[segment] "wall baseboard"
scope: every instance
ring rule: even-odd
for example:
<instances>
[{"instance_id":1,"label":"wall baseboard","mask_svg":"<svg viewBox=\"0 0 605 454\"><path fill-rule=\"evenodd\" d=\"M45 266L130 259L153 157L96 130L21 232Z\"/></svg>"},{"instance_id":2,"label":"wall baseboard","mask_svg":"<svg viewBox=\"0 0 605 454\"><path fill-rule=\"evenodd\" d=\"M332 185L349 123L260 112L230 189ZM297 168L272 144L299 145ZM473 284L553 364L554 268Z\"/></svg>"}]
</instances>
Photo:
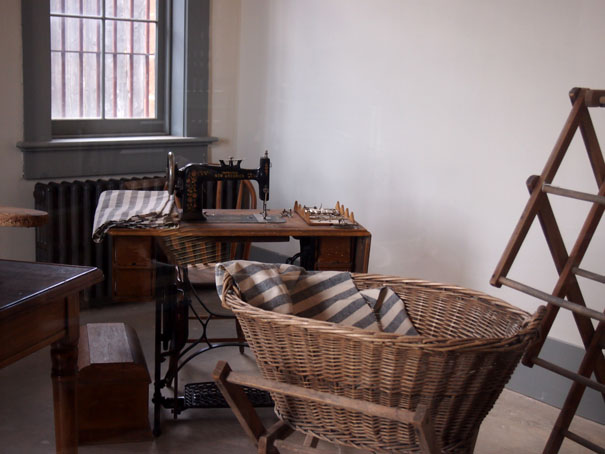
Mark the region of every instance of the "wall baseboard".
<instances>
[{"instance_id":1,"label":"wall baseboard","mask_svg":"<svg viewBox=\"0 0 605 454\"><path fill-rule=\"evenodd\" d=\"M511 390L561 409L572 384L571 380L538 366L530 368L520 364L515 371L506 387ZM540 358L549 361L574 372L578 370L585 352L582 348L548 337L541 351ZM576 415L589 419L601 424L605 424L605 413L603 409L603 401L599 393L595 389L587 388L584 394Z\"/></svg>"},{"instance_id":2,"label":"wall baseboard","mask_svg":"<svg viewBox=\"0 0 605 454\"><path fill-rule=\"evenodd\" d=\"M572 382L564 377L537 366L530 368L519 364L506 388L560 409L568 393ZM585 351L580 347L574 346L548 337L543 347L540 357L572 371L577 371ZM603 412L603 402L597 390L587 388L576 415L589 419L601 424L605 424L605 412ZM252 247L250 259L270 263L285 263L287 256L257 247Z\"/></svg>"}]
</instances>

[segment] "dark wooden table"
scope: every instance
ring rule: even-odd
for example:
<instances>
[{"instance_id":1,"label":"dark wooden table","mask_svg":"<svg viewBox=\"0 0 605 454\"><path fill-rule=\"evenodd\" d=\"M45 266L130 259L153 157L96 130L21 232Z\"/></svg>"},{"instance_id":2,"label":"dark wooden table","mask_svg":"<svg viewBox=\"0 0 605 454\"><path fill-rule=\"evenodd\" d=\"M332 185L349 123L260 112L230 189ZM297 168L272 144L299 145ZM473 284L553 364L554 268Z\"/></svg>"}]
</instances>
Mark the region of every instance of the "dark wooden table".
<instances>
[{"instance_id":1,"label":"dark wooden table","mask_svg":"<svg viewBox=\"0 0 605 454\"><path fill-rule=\"evenodd\" d=\"M56 447L57 453L76 453L78 444L76 409L77 348L79 335L79 295L81 291L103 280L103 274L98 268L53 264L0 260L0 369L46 346L51 344L52 373Z\"/></svg>"}]
</instances>

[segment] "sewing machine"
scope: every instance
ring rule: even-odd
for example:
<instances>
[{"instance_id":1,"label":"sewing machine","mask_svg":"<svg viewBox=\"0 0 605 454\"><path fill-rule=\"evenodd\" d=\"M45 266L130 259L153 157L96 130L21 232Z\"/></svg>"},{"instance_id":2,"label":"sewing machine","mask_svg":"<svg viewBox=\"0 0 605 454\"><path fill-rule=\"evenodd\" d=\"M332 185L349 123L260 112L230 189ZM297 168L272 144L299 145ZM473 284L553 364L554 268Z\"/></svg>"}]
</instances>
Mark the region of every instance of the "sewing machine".
<instances>
[{"instance_id":1,"label":"sewing machine","mask_svg":"<svg viewBox=\"0 0 605 454\"><path fill-rule=\"evenodd\" d=\"M267 151L260 159L259 169L246 169L241 167L242 160L236 160L229 158L228 162L220 160L220 164L198 163L190 163L181 168L176 165L174 153L168 152L167 176L168 190L170 194L175 194L181 201L183 211L181 219L185 221L204 221L208 220L203 212L204 202L206 200L207 182L223 180L254 180L258 182L259 188L259 197L263 203L262 220L266 222L277 222L267 215L267 202L269 198L269 186L270 162ZM262 222L258 219L252 219L247 222Z\"/></svg>"}]
</instances>

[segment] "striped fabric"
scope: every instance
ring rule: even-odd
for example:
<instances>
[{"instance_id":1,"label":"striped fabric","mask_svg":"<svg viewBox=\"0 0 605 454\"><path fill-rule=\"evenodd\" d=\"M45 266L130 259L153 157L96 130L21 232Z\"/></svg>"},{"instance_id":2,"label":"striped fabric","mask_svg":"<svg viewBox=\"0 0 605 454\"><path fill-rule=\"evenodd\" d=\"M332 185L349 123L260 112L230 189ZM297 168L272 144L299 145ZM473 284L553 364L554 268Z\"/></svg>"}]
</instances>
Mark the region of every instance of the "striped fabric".
<instances>
[{"instance_id":1,"label":"striped fabric","mask_svg":"<svg viewBox=\"0 0 605 454\"><path fill-rule=\"evenodd\" d=\"M232 275L242 294L243 299L250 304L267 310L353 326L370 330L379 331L379 325L375 315L355 286L349 273L328 271L322 272L308 272L302 268L292 265L269 264L247 261L232 261L218 264L216 268L216 277L217 289L220 295L222 291L222 284L225 272Z\"/></svg>"},{"instance_id":2,"label":"striped fabric","mask_svg":"<svg viewBox=\"0 0 605 454\"><path fill-rule=\"evenodd\" d=\"M376 295L373 291L358 291L349 273L333 271L309 272L298 266L279 264L268 264L241 260L221 263L216 266L216 278L217 292L221 295L224 276L229 273L233 278L246 302L266 310L320 320L377 331L386 331L385 327L397 333L408 332L399 326L410 324L401 299L389 288L381 298L380 289ZM393 296L400 302L399 306ZM397 313L402 310L403 314Z\"/></svg>"},{"instance_id":3,"label":"striped fabric","mask_svg":"<svg viewBox=\"0 0 605 454\"><path fill-rule=\"evenodd\" d=\"M360 292L372 308L377 317L380 325L381 331L403 335L419 335L408 316L403 302L395 292L389 287L381 287L383 288L365 289Z\"/></svg>"},{"instance_id":4,"label":"striped fabric","mask_svg":"<svg viewBox=\"0 0 605 454\"><path fill-rule=\"evenodd\" d=\"M112 227L129 228L159 228L174 227L178 225L178 215L173 196L166 191L109 190L101 193L95 213L92 238L96 242L102 241L107 231Z\"/></svg>"}]
</instances>

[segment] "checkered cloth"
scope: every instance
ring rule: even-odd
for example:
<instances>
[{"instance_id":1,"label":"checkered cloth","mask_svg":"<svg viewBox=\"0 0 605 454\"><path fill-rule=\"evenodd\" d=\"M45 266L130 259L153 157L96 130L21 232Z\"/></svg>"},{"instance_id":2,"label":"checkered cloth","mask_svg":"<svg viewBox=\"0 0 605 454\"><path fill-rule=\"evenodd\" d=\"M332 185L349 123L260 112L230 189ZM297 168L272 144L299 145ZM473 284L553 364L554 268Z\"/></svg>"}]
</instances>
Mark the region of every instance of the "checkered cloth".
<instances>
[{"instance_id":1,"label":"checkered cloth","mask_svg":"<svg viewBox=\"0 0 605 454\"><path fill-rule=\"evenodd\" d=\"M376 331L381 331L407 335L418 335L407 315L403 302L389 287L359 291L352 280L350 273L333 271L309 272L299 266L279 264L270 264L241 260L220 263L216 267L215 272L217 291L221 296L224 277L227 273L232 276L244 299L247 303L265 310L331 322Z\"/></svg>"},{"instance_id":2,"label":"checkered cloth","mask_svg":"<svg viewBox=\"0 0 605 454\"><path fill-rule=\"evenodd\" d=\"M112 227L127 228L166 228L178 226L178 214L174 199L167 191L108 190L101 193L95 213L92 238L97 243L102 241L107 231Z\"/></svg>"}]
</instances>

